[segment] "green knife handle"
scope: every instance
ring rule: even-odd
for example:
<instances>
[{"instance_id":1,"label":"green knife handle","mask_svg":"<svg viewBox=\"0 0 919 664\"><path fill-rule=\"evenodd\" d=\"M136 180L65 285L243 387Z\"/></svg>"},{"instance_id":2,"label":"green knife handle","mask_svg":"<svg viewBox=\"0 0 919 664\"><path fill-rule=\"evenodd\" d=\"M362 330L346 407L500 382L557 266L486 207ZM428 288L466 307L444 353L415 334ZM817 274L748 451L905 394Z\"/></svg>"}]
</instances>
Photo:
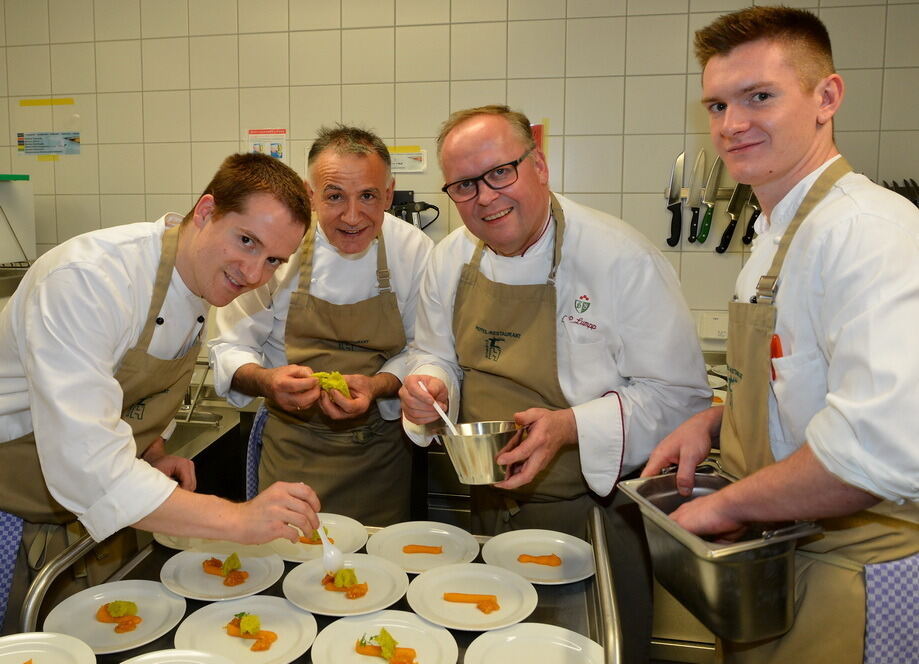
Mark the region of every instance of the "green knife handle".
<instances>
[{"instance_id":1,"label":"green knife handle","mask_svg":"<svg viewBox=\"0 0 919 664\"><path fill-rule=\"evenodd\" d=\"M707 205L707 209L701 223L699 232L696 239L700 243L704 243L709 234L711 225L714 208L714 206L708 207Z\"/></svg>"}]
</instances>

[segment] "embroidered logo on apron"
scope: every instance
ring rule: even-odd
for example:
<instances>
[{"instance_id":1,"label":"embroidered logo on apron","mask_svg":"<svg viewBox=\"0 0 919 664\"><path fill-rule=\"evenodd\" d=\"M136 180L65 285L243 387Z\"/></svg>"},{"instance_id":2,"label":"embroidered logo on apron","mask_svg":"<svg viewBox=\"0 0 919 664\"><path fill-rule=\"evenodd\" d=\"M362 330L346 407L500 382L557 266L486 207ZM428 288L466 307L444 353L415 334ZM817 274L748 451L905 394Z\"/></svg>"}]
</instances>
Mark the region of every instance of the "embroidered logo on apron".
<instances>
[{"instance_id":1,"label":"embroidered logo on apron","mask_svg":"<svg viewBox=\"0 0 919 664\"><path fill-rule=\"evenodd\" d=\"M501 355L502 349L500 345L509 339L517 339L521 337L520 333L508 331L488 330L480 326L476 325L475 330L486 337L484 340L484 357L489 360L493 361L497 361Z\"/></svg>"},{"instance_id":2,"label":"embroidered logo on apron","mask_svg":"<svg viewBox=\"0 0 919 664\"><path fill-rule=\"evenodd\" d=\"M584 313L589 309L590 305L590 298L586 295L581 295L578 299L574 301L574 307L577 313Z\"/></svg>"}]
</instances>

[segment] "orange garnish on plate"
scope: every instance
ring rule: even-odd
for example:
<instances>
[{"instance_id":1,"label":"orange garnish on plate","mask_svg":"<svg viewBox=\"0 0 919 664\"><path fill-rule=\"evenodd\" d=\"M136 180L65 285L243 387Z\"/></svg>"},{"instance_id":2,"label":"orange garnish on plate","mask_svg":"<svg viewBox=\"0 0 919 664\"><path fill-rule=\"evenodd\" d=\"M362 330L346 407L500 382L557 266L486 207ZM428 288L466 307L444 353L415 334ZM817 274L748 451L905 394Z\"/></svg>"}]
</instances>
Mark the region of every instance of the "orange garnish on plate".
<instances>
[{"instance_id":1,"label":"orange garnish on plate","mask_svg":"<svg viewBox=\"0 0 919 664\"><path fill-rule=\"evenodd\" d=\"M234 617L226 626L226 631L229 636L237 637L247 639L252 639L255 641L250 648L251 651L267 651L277 639L277 634L271 631L261 630L254 634L242 633L240 627L240 617Z\"/></svg>"},{"instance_id":2,"label":"orange garnish on plate","mask_svg":"<svg viewBox=\"0 0 919 664\"><path fill-rule=\"evenodd\" d=\"M480 594L474 594L446 592L442 595L444 600L450 602L475 604L480 611L487 614L496 611L500 609L496 595Z\"/></svg>"},{"instance_id":3,"label":"orange garnish on plate","mask_svg":"<svg viewBox=\"0 0 919 664\"><path fill-rule=\"evenodd\" d=\"M406 544L402 550L404 554L443 554L443 546L436 546L412 544Z\"/></svg>"},{"instance_id":4,"label":"orange garnish on plate","mask_svg":"<svg viewBox=\"0 0 919 664\"><path fill-rule=\"evenodd\" d=\"M561 558L555 554L543 555L538 555L520 554L517 559L519 563L532 563L536 564L556 567L562 564Z\"/></svg>"},{"instance_id":5,"label":"orange garnish on plate","mask_svg":"<svg viewBox=\"0 0 919 664\"><path fill-rule=\"evenodd\" d=\"M345 592L347 599L357 599L366 595L369 588L367 582L343 586L336 586L334 582L335 575L331 574L326 574L323 578L321 582L326 591Z\"/></svg>"},{"instance_id":6,"label":"orange garnish on plate","mask_svg":"<svg viewBox=\"0 0 919 664\"><path fill-rule=\"evenodd\" d=\"M100 606L96 614L96 618L99 622L116 624L114 631L117 633L124 633L134 631L138 624L142 623L142 618L137 615L128 615L117 617L112 616L108 610L108 603Z\"/></svg>"}]
</instances>

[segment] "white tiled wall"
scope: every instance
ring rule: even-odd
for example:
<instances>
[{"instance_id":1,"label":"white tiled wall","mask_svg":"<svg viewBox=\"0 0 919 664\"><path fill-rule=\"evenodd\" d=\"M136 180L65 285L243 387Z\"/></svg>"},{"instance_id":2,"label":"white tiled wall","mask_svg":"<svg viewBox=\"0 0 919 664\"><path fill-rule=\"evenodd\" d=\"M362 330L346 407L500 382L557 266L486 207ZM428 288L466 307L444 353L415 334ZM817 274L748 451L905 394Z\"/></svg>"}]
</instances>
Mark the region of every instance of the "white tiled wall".
<instances>
[{"instance_id":1,"label":"white tiled wall","mask_svg":"<svg viewBox=\"0 0 919 664\"><path fill-rule=\"evenodd\" d=\"M34 178L38 239L43 250L85 230L158 216L167 209L186 212L224 155L244 147L245 130L281 126L289 130L289 163L303 174L306 150L319 124L340 121L363 124L377 131L388 143L432 148L438 125L452 109L504 101L547 124L551 183L557 191L625 218L665 251L680 275L689 305L697 312L723 309L745 255L738 239L724 256L712 251L726 222L721 203L707 244L665 245L670 221L661 195L674 156L686 149L688 168L699 146L714 156L707 135L707 120L699 104L699 68L692 55L692 33L722 12L746 6L747 0L0 0L0 171L27 172ZM919 1L805 0L784 3L816 9L829 27L849 93L836 125L838 142L856 168L877 179L919 178ZM16 152L16 131L79 130L82 138L82 154L44 163ZM431 231L435 239L461 223L440 191L441 177L433 157L427 173L400 176L397 184L445 210ZM22 106L24 98L70 97L76 103L64 106Z\"/></svg>"}]
</instances>

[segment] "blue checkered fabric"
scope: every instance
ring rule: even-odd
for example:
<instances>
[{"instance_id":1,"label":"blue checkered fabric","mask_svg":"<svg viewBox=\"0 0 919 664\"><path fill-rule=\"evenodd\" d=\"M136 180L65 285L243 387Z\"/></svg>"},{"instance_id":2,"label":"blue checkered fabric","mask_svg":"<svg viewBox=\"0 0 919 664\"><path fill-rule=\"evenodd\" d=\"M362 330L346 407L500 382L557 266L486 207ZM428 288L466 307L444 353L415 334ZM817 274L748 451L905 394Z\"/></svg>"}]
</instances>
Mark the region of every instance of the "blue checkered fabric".
<instances>
[{"instance_id":1,"label":"blue checkered fabric","mask_svg":"<svg viewBox=\"0 0 919 664\"><path fill-rule=\"evenodd\" d=\"M919 553L909 557L888 562L865 565L865 576L867 603L866 608L867 617L864 664L919 664Z\"/></svg>"},{"instance_id":2,"label":"blue checkered fabric","mask_svg":"<svg viewBox=\"0 0 919 664\"><path fill-rule=\"evenodd\" d=\"M8 599L10 591L23 529L23 522L22 518L0 510L0 628L3 625L8 605Z\"/></svg>"},{"instance_id":3,"label":"blue checkered fabric","mask_svg":"<svg viewBox=\"0 0 919 664\"><path fill-rule=\"evenodd\" d=\"M256 414L248 441L246 457L246 499L250 500L258 494L258 471L262 446L262 433L268 417L268 410L263 403Z\"/></svg>"}]
</instances>

